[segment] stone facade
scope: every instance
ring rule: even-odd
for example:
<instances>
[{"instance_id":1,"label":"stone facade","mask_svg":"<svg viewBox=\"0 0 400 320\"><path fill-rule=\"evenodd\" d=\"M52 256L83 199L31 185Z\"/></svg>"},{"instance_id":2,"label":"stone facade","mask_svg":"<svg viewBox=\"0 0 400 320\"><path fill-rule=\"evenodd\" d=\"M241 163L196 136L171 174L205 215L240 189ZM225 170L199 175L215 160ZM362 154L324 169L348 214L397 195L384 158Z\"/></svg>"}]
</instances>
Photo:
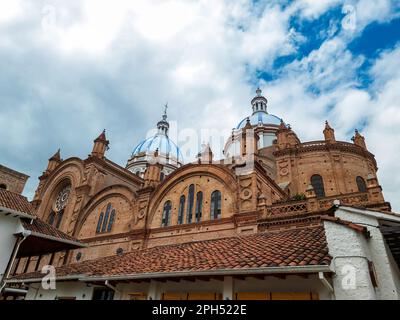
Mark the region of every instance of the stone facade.
<instances>
[{"instance_id":1,"label":"stone facade","mask_svg":"<svg viewBox=\"0 0 400 320\"><path fill-rule=\"evenodd\" d=\"M29 177L29 176L11 169L4 166L0 165L0 188L1 188L20 194L22 193L25 186L26 182Z\"/></svg>"},{"instance_id":2,"label":"stone facade","mask_svg":"<svg viewBox=\"0 0 400 320\"><path fill-rule=\"evenodd\" d=\"M165 162L147 162L145 172L139 175L108 160L105 155L109 143L104 132L94 140L93 150L87 159L71 158L62 161L59 151L49 159L48 167L39 178L39 184L32 202L38 216L68 234L88 244L87 248L40 258L39 265L36 257L19 262L17 273L32 270L50 262L60 265L162 245L219 238L263 231L271 219L290 216L306 216L330 208L337 199L343 204L361 206L390 211L390 204L385 201L376 175L377 165L374 156L366 148L364 138L356 131L354 143L335 141L334 130L327 123L323 132L325 139L302 143L292 129L283 123L277 124L252 124L249 120L245 126L233 133L225 148L227 159L213 160L212 151L208 148L208 157L200 154L198 161L178 167L165 178L161 176ZM316 175L322 178L323 194L311 180ZM231 152L233 143L239 146L239 152L235 154ZM268 134L261 145L259 135ZM158 149L153 156L158 159ZM135 166L130 160L128 167ZM273 133L274 139L267 139Z\"/></svg>"}]
</instances>

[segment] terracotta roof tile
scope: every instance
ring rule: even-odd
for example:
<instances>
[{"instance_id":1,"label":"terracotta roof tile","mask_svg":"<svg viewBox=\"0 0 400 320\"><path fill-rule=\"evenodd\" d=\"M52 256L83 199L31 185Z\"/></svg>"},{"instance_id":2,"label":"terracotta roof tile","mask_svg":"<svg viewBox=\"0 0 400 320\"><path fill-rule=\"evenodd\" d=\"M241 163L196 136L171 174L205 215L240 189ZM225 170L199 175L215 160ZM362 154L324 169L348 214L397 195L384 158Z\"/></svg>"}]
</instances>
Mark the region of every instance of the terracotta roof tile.
<instances>
[{"instance_id":1,"label":"terracotta roof tile","mask_svg":"<svg viewBox=\"0 0 400 320\"><path fill-rule=\"evenodd\" d=\"M104 276L129 275L151 273L164 273L235 269L241 269L284 266L329 265L331 258L329 254L325 236L325 231L321 225L299 229L257 234L173 245L162 246L133 251L119 256L110 256L63 266L56 269L57 276L75 275ZM14 279L40 278L44 275L39 273L17 275Z\"/></svg>"},{"instance_id":2,"label":"terracotta roof tile","mask_svg":"<svg viewBox=\"0 0 400 320\"><path fill-rule=\"evenodd\" d=\"M3 189L0 188L0 206L3 207L16 211L28 214L33 214L33 208L30 203L25 196Z\"/></svg>"},{"instance_id":3,"label":"terracotta roof tile","mask_svg":"<svg viewBox=\"0 0 400 320\"><path fill-rule=\"evenodd\" d=\"M47 236L58 238L58 239L71 241L79 243L80 241L59 230L38 218L32 220L32 224L30 219L21 219L24 229Z\"/></svg>"}]
</instances>

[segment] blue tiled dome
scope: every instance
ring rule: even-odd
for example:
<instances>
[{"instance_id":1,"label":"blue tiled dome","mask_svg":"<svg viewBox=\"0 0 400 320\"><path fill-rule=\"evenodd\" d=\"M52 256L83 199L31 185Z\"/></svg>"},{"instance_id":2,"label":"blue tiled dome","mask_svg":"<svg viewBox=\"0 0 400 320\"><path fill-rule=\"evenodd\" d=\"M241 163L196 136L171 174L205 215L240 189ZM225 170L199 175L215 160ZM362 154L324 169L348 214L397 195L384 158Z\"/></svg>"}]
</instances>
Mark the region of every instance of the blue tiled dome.
<instances>
[{"instance_id":1,"label":"blue tiled dome","mask_svg":"<svg viewBox=\"0 0 400 320\"><path fill-rule=\"evenodd\" d=\"M168 136L163 133L157 133L157 134L144 140L137 145L134 149L132 153L132 157L143 153L149 155L149 154L153 155L157 148L160 155L169 155L170 158L176 158L178 162L183 163L183 157L181 152L179 148Z\"/></svg>"},{"instance_id":2,"label":"blue tiled dome","mask_svg":"<svg viewBox=\"0 0 400 320\"><path fill-rule=\"evenodd\" d=\"M279 126L281 122L281 118L278 117L274 115L268 113L264 111L256 111L249 117L251 126L252 125L257 125L261 123L263 125L275 125ZM237 129L241 129L246 125L247 117L240 122L236 128Z\"/></svg>"}]
</instances>

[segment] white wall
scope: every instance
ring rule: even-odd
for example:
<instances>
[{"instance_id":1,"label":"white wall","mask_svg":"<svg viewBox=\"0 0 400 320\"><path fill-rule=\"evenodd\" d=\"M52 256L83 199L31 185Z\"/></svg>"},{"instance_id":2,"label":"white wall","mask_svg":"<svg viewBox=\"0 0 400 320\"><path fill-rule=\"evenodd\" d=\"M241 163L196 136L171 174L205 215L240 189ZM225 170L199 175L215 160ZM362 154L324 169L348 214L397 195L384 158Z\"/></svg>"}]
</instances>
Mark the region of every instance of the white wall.
<instances>
[{"instance_id":1,"label":"white wall","mask_svg":"<svg viewBox=\"0 0 400 320\"><path fill-rule=\"evenodd\" d=\"M390 251L386 246L384 239L378 227L378 218L364 214L360 211L354 210L354 212L340 208L335 212L335 216L341 219L353 222L366 227L372 236L368 239L360 233L345 226L330 222L324 222L327 240L328 241L329 253L333 256L332 267L336 272L334 279L335 295L337 299L400 299L400 274L398 268L391 255ZM343 281L350 280L351 267L356 268L356 289L352 289L342 283ZM373 262L377 277L377 288L373 286L369 275L368 260Z\"/></svg>"},{"instance_id":2,"label":"white wall","mask_svg":"<svg viewBox=\"0 0 400 320\"><path fill-rule=\"evenodd\" d=\"M11 216L7 216L3 213L0 213L0 280L1 280L7 267L9 261L11 257L14 246L16 242L16 237L13 235L20 230L20 222L19 218L15 218Z\"/></svg>"},{"instance_id":3,"label":"white wall","mask_svg":"<svg viewBox=\"0 0 400 320\"><path fill-rule=\"evenodd\" d=\"M37 283L31 284L29 286L28 292L25 299L28 300L54 300L60 297L74 297L78 300L91 300L93 292L93 286L89 286L82 282L76 281L71 282L60 282L56 283L56 290L46 290L42 288L41 283Z\"/></svg>"},{"instance_id":4,"label":"white wall","mask_svg":"<svg viewBox=\"0 0 400 320\"><path fill-rule=\"evenodd\" d=\"M320 300L331 299L330 293L322 284L317 275L310 275L307 279L299 276L288 276L283 279L271 276L269 276L262 280L247 276L246 280L240 280L229 277L225 277L224 281L219 280L201 281L197 280L193 282L184 280L177 282L172 281L160 282L151 280L149 283L122 283L117 285L114 300L122 300L129 299L129 294L141 292L145 293L154 300L160 300L163 292L174 293L182 293L186 292L197 293L223 293L223 299L227 298L232 299L234 292L308 292L318 293ZM63 282L57 283L56 290L45 290L41 288L41 284L36 283L30 285L26 299L29 300L53 300L59 297L74 297L78 300L88 300L92 299L93 287L77 281L71 282Z\"/></svg>"}]
</instances>

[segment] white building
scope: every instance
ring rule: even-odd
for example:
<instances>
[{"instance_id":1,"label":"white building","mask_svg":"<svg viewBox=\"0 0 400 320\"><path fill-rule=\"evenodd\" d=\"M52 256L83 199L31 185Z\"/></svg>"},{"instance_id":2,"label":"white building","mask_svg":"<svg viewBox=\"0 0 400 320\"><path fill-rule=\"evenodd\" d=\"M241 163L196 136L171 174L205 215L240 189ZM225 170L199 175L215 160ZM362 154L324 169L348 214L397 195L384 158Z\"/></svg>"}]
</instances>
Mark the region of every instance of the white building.
<instances>
[{"instance_id":1,"label":"white building","mask_svg":"<svg viewBox=\"0 0 400 320\"><path fill-rule=\"evenodd\" d=\"M363 299L385 299L398 300L400 296L399 250L400 218L397 214L337 205L329 210L315 215L271 222L270 228L256 234L149 248L128 253L60 267L56 270L56 290L45 290L41 285L42 275L38 272L19 275L7 280L7 285L25 285L27 289L26 299L36 300L71 299L83 300L88 299L250 299L276 300L281 299L318 299L322 300Z\"/></svg>"}]
</instances>

